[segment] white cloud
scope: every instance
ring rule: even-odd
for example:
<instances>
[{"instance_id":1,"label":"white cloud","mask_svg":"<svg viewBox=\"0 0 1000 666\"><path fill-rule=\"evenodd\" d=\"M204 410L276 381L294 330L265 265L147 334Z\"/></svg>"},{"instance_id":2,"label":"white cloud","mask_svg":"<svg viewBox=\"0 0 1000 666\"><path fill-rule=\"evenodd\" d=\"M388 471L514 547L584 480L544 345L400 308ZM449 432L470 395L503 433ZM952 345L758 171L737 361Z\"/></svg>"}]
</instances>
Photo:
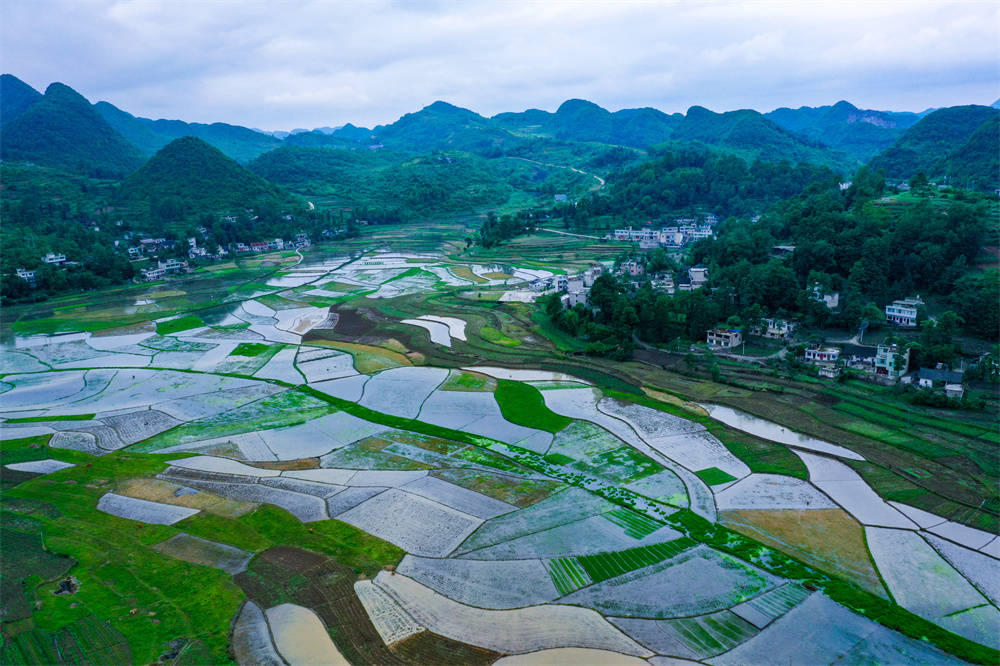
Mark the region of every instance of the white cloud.
<instances>
[{"instance_id":1,"label":"white cloud","mask_svg":"<svg viewBox=\"0 0 1000 666\"><path fill-rule=\"evenodd\" d=\"M231 122L270 129L353 123L371 125L387 122L440 98L488 114L533 107L553 109L570 96L589 99L607 107L654 106L673 113L696 103L716 110L826 104L843 98L869 108L913 109L963 103L990 103L1000 92L998 36L1000 5L993 3L887 2L688 2L504 1L467 3L437 2L295 2L172 0L5 0L0 3L0 57L2 68L41 88L59 79L94 100L105 99L137 115Z\"/></svg>"}]
</instances>

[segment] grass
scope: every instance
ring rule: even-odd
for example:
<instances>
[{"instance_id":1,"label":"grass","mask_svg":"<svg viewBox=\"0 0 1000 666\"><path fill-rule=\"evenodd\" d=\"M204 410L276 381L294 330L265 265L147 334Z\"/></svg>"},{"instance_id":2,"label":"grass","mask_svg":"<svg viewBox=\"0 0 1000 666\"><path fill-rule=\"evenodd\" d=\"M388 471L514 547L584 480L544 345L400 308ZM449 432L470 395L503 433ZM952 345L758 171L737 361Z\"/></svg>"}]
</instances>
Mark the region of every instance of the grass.
<instances>
[{"instance_id":1,"label":"grass","mask_svg":"<svg viewBox=\"0 0 1000 666\"><path fill-rule=\"evenodd\" d=\"M156 323L156 332L161 335L166 335L192 329L198 328L205 325L202 319L196 315L190 314L184 316Z\"/></svg>"},{"instance_id":2,"label":"grass","mask_svg":"<svg viewBox=\"0 0 1000 666\"><path fill-rule=\"evenodd\" d=\"M9 418L4 422L9 424L20 423L47 422L48 421L73 421L92 420L96 414L78 414L74 415L49 415L29 417Z\"/></svg>"},{"instance_id":3,"label":"grass","mask_svg":"<svg viewBox=\"0 0 1000 666\"><path fill-rule=\"evenodd\" d=\"M726 472L715 467L712 467L697 471L694 473L708 485L721 485L736 480L736 478Z\"/></svg>"},{"instance_id":4,"label":"grass","mask_svg":"<svg viewBox=\"0 0 1000 666\"><path fill-rule=\"evenodd\" d=\"M548 408L540 391L531 385L516 381L500 379L497 383L497 388L494 394L497 402L505 419L515 424L556 433L570 424L571 419L555 413Z\"/></svg>"},{"instance_id":5,"label":"grass","mask_svg":"<svg viewBox=\"0 0 1000 666\"><path fill-rule=\"evenodd\" d=\"M477 284L487 283L489 280L486 279L475 274L468 266L462 265L454 265L449 267L450 272L460 278L469 280Z\"/></svg>"},{"instance_id":6,"label":"grass","mask_svg":"<svg viewBox=\"0 0 1000 666\"><path fill-rule=\"evenodd\" d=\"M510 338L506 336L499 330L490 326L482 326L479 331L481 337L488 341L499 345L511 347L519 346L522 344L521 341Z\"/></svg>"},{"instance_id":7,"label":"grass","mask_svg":"<svg viewBox=\"0 0 1000 666\"><path fill-rule=\"evenodd\" d=\"M686 537L682 537L671 541L619 551L613 552L576 556L576 560L585 571L593 582L600 582L662 561L678 554L697 544L694 540Z\"/></svg>"},{"instance_id":8,"label":"grass","mask_svg":"<svg viewBox=\"0 0 1000 666\"><path fill-rule=\"evenodd\" d=\"M464 391L491 391L495 389L496 385L496 380L485 375L461 371L453 371L439 389L443 390Z\"/></svg>"},{"instance_id":9,"label":"grass","mask_svg":"<svg viewBox=\"0 0 1000 666\"><path fill-rule=\"evenodd\" d=\"M239 343L230 354L230 356L255 357L264 353L270 350L271 345L264 343Z\"/></svg>"}]
</instances>

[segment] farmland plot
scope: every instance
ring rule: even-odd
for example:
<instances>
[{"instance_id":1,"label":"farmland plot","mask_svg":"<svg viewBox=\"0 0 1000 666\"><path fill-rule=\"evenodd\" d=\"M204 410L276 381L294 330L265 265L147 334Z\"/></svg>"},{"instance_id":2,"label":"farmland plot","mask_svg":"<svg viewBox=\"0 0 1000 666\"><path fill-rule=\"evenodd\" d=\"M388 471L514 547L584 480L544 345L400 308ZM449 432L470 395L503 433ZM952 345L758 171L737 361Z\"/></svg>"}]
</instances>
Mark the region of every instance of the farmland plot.
<instances>
[{"instance_id":1,"label":"farmland plot","mask_svg":"<svg viewBox=\"0 0 1000 666\"><path fill-rule=\"evenodd\" d=\"M837 507L830 499L806 481L780 475L755 473L727 487L723 491L716 493L716 503L719 510L752 509L831 509Z\"/></svg>"},{"instance_id":2,"label":"farmland plot","mask_svg":"<svg viewBox=\"0 0 1000 666\"><path fill-rule=\"evenodd\" d=\"M182 481L188 486L208 491L229 499L255 503L268 503L286 509L303 523L328 519L327 504L322 498L314 496L273 487L238 477L231 477L232 481L204 480L189 478Z\"/></svg>"},{"instance_id":3,"label":"farmland plot","mask_svg":"<svg viewBox=\"0 0 1000 666\"><path fill-rule=\"evenodd\" d=\"M213 371L229 357L240 343L239 341L220 341L215 347L202 354L193 364L191 368L196 371L207 372Z\"/></svg>"},{"instance_id":4,"label":"farmland plot","mask_svg":"<svg viewBox=\"0 0 1000 666\"><path fill-rule=\"evenodd\" d=\"M713 435L704 431L665 437L647 439L650 447L689 470L695 471L711 468L719 469L735 479L743 478L750 474L750 468L733 454Z\"/></svg>"},{"instance_id":5,"label":"farmland plot","mask_svg":"<svg viewBox=\"0 0 1000 666\"><path fill-rule=\"evenodd\" d=\"M466 323L464 320L453 317L430 315L421 315L418 319L445 324L448 328L451 337L462 341L468 341L465 333Z\"/></svg>"},{"instance_id":6,"label":"farmland plot","mask_svg":"<svg viewBox=\"0 0 1000 666\"><path fill-rule=\"evenodd\" d=\"M662 618L705 614L733 606L777 584L778 579L739 560L722 554L700 545L665 561L594 585L566 596L564 602L594 608L608 615L631 617Z\"/></svg>"},{"instance_id":7,"label":"farmland plot","mask_svg":"<svg viewBox=\"0 0 1000 666\"><path fill-rule=\"evenodd\" d=\"M183 452L189 452L236 458L254 461L273 461L279 458L268 448L259 432L250 432L185 443L158 450L158 452L165 454Z\"/></svg>"},{"instance_id":8,"label":"farmland plot","mask_svg":"<svg viewBox=\"0 0 1000 666\"><path fill-rule=\"evenodd\" d=\"M844 464L831 459L799 451L795 451L808 468L810 481L864 525L869 525L907 529L916 529L917 525L879 497L858 474Z\"/></svg>"},{"instance_id":9,"label":"farmland plot","mask_svg":"<svg viewBox=\"0 0 1000 666\"><path fill-rule=\"evenodd\" d=\"M373 410L397 416L416 418L424 401L447 376L448 371L442 368L422 367L403 367L383 371L371 377L366 384L360 404Z\"/></svg>"},{"instance_id":10,"label":"farmland plot","mask_svg":"<svg viewBox=\"0 0 1000 666\"><path fill-rule=\"evenodd\" d=\"M681 534L669 527L661 527L644 536L634 536L629 528L611 520L611 513L605 513L515 538L494 545L464 553L461 557L472 559L495 559L504 560L528 558L552 558L621 550L638 546L671 541Z\"/></svg>"},{"instance_id":11,"label":"farmland plot","mask_svg":"<svg viewBox=\"0 0 1000 666\"><path fill-rule=\"evenodd\" d=\"M246 601L241 609L233 626L232 641L232 648L238 664L256 664L262 666L284 666L285 662L278 653L273 643L264 612L252 601Z\"/></svg>"},{"instance_id":12,"label":"farmland plot","mask_svg":"<svg viewBox=\"0 0 1000 666\"><path fill-rule=\"evenodd\" d=\"M402 489L410 493L415 494L440 503L473 516L486 520L517 510L517 507L481 494L430 476L425 476L417 480L403 485Z\"/></svg>"},{"instance_id":13,"label":"farmland plot","mask_svg":"<svg viewBox=\"0 0 1000 666\"><path fill-rule=\"evenodd\" d=\"M303 376L295 367L294 363L296 354L296 348L288 347L280 350L274 356L270 358L266 364L254 373L255 377L274 379L293 384L299 384L303 382Z\"/></svg>"},{"instance_id":14,"label":"farmland plot","mask_svg":"<svg viewBox=\"0 0 1000 666\"><path fill-rule=\"evenodd\" d=\"M98 446L96 438L93 434L81 432L66 431L55 433L48 443L49 447L56 448L74 450L93 455L101 455L106 452Z\"/></svg>"},{"instance_id":15,"label":"farmland plot","mask_svg":"<svg viewBox=\"0 0 1000 666\"><path fill-rule=\"evenodd\" d=\"M4 441L48 435L54 433L53 428L41 423L25 424L12 424L0 423L0 440Z\"/></svg>"},{"instance_id":16,"label":"farmland plot","mask_svg":"<svg viewBox=\"0 0 1000 666\"><path fill-rule=\"evenodd\" d=\"M570 425L555 434L552 444L547 453L564 455L574 459L589 457L621 447L623 442L603 428L586 421L572 421Z\"/></svg>"},{"instance_id":17,"label":"farmland plot","mask_svg":"<svg viewBox=\"0 0 1000 666\"><path fill-rule=\"evenodd\" d=\"M7 373L16 373L35 372L47 370L48 366L40 361L29 353L16 351L8 349L2 349L0 352L0 368Z\"/></svg>"},{"instance_id":18,"label":"farmland plot","mask_svg":"<svg viewBox=\"0 0 1000 666\"><path fill-rule=\"evenodd\" d=\"M57 430L64 430L89 434L93 436L99 451L98 455L102 455L125 446L125 443L113 429L99 421L69 421L65 422L52 422L50 426Z\"/></svg>"},{"instance_id":19,"label":"farmland plot","mask_svg":"<svg viewBox=\"0 0 1000 666\"><path fill-rule=\"evenodd\" d=\"M638 658L606 650L590 648L554 648L520 655L504 657L494 662L494 666L559 666L567 664L573 664L577 666L646 666L648 662Z\"/></svg>"},{"instance_id":20,"label":"farmland plot","mask_svg":"<svg viewBox=\"0 0 1000 666\"><path fill-rule=\"evenodd\" d=\"M627 484L626 488L632 491L650 498L670 503L675 506L687 507L687 497L686 488L683 482L675 473L669 470L664 470Z\"/></svg>"},{"instance_id":21,"label":"farmland plot","mask_svg":"<svg viewBox=\"0 0 1000 666\"><path fill-rule=\"evenodd\" d=\"M979 550L988 555L997 559L1000 559L1000 537L998 537Z\"/></svg>"},{"instance_id":22,"label":"farmland plot","mask_svg":"<svg viewBox=\"0 0 1000 666\"><path fill-rule=\"evenodd\" d=\"M258 401L286 389L263 382L255 382L244 386L232 387L224 386L211 392L190 397L154 403L156 408L182 421L191 421L213 416L225 412L234 410L246 404Z\"/></svg>"},{"instance_id":23,"label":"farmland plot","mask_svg":"<svg viewBox=\"0 0 1000 666\"><path fill-rule=\"evenodd\" d=\"M419 420L453 429L461 430L470 424L486 416L496 416L502 419L501 413L492 393L486 392L452 391L436 390L425 400L419 414Z\"/></svg>"},{"instance_id":24,"label":"farmland plot","mask_svg":"<svg viewBox=\"0 0 1000 666\"><path fill-rule=\"evenodd\" d=\"M402 319L401 323L410 325L425 329L429 333L430 341L436 344L451 348L451 339L449 327L445 324L440 322L422 319Z\"/></svg>"},{"instance_id":25,"label":"farmland plot","mask_svg":"<svg viewBox=\"0 0 1000 666\"><path fill-rule=\"evenodd\" d=\"M357 374L353 362L353 357L349 354L340 352L317 359L307 361L297 360L297 366L304 375L309 383L352 376Z\"/></svg>"},{"instance_id":26,"label":"farmland plot","mask_svg":"<svg viewBox=\"0 0 1000 666\"><path fill-rule=\"evenodd\" d=\"M615 505L580 488L569 487L529 507L490 520L477 530L462 546L462 552L467 552L514 539L519 537L570 523L611 510Z\"/></svg>"},{"instance_id":27,"label":"farmland plot","mask_svg":"<svg viewBox=\"0 0 1000 666\"><path fill-rule=\"evenodd\" d=\"M11 411L22 409L38 409L56 407L85 389L84 371L75 372L44 373L36 375L8 375L3 380L14 387L0 394L0 410Z\"/></svg>"},{"instance_id":28,"label":"farmland plot","mask_svg":"<svg viewBox=\"0 0 1000 666\"><path fill-rule=\"evenodd\" d=\"M367 500L380 494L388 489L384 487L352 487L338 493L331 497L327 498L326 502L328 515L332 518L338 518L343 513L359 505Z\"/></svg>"},{"instance_id":29,"label":"farmland plot","mask_svg":"<svg viewBox=\"0 0 1000 666\"><path fill-rule=\"evenodd\" d=\"M1000 562L982 553L963 547L931 534L923 534L924 538L957 570L964 576L984 595L994 604L1000 604Z\"/></svg>"},{"instance_id":30,"label":"farmland plot","mask_svg":"<svg viewBox=\"0 0 1000 666\"><path fill-rule=\"evenodd\" d=\"M996 535L950 521L947 521L928 528L928 531L937 535L948 539L970 549L977 550L985 546L996 537Z\"/></svg>"},{"instance_id":31,"label":"farmland plot","mask_svg":"<svg viewBox=\"0 0 1000 666\"><path fill-rule=\"evenodd\" d=\"M153 546L153 549L165 554L189 562L214 567L233 575L245 570L253 554L226 544L214 542L184 533L179 533L168 539Z\"/></svg>"},{"instance_id":32,"label":"farmland plot","mask_svg":"<svg viewBox=\"0 0 1000 666\"><path fill-rule=\"evenodd\" d=\"M502 653L515 654L559 647L591 647L645 657L652 654L616 629L597 613L586 609L559 605L545 605L505 611L477 609L451 600L405 576L380 572L374 582L392 595L415 620L432 631L450 638L495 650Z\"/></svg>"},{"instance_id":33,"label":"farmland plot","mask_svg":"<svg viewBox=\"0 0 1000 666\"><path fill-rule=\"evenodd\" d=\"M178 420L161 411L149 409L137 411L115 416L100 418L101 422L110 427L118 434L124 445L129 445L141 441L181 424Z\"/></svg>"},{"instance_id":34,"label":"farmland plot","mask_svg":"<svg viewBox=\"0 0 1000 666\"><path fill-rule=\"evenodd\" d=\"M74 464L52 459L44 459L39 460L8 464L3 466L12 470L37 474L48 474L76 466Z\"/></svg>"},{"instance_id":35,"label":"farmland plot","mask_svg":"<svg viewBox=\"0 0 1000 666\"><path fill-rule=\"evenodd\" d=\"M727 609L713 613L684 618L660 620L635 618L609 617L609 621L640 643L660 654L674 655L687 659L703 659L717 655L729 650L757 634L758 629Z\"/></svg>"},{"instance_id":36,"label":"farmland plot","mask_svg":"<svg viewBox=\"0 0 1000 666\"><path fill-rule=\"evenodd\" d=\"M795 583L789 583L733 607L732 611L759 629L763 629L777 618L787 612L806 599L810 593Z\"/></svg>"},{"instance_id":37,"label":"farmland plot","mask_svg":"<svg viewBox=\"0 0 1000 666\"><path fill-rule=\"evenodd\" d=\"M955 665L964 663L928 644L887 629L868 619L855 614L821 594L814 594L758 634L728 652L710 660L711 664L720 666L773 663L790 664L849 663L930 664Z\"/></svg>"},{"instance_id":38,"label":"farmland plot","mask_svg":"<svg viewBox=\"0 0 1000 666\"><path fill-rule=\"evenodd\" d=\"M195 509L159 503L110 493L106 493L98 501L97 508L101 511L119 517L151 524L173 524L199 512Z\"/></svg>"},{"instance_id":39,"label":"farmland plot","mask_svg":"<svg viewBox=\"0 0 1000 666\"><path fill-rule=\"evenodd\" d=\"M592 382L564 373L541 370L511 369L492 366L469 366L462 369L487 375L496 378L526 382L537 381L569 381L588 385Z\"/></svg>"},{"instance_id":40,"label":"farmland plot","mask_svg":"<svg viewBox=\"0 0 1000 666\"><path fill-rule=\"evenodd\" d=\"M377 424L354 416L346 412L340 411L320 417L309 423L325 434L336 443L335 447L344 446L351 443L386 431L388 427L381 424Z\"/></svg>"},{"instance_id":41,"label":"farmland plot","mask_svg":"<svg viewBox=\"0 0 1000 666\"><path fill-rule=\"evenodd\" d=\"M946 522L946 519L918 508L894 501L888 501L889 504L898 510L915 523L921 528L924 529Z\"/></svg>"},{"instance_id":42,"label":"farmland plot","mask_svg":"<svg viewBox=\"0 0 1000 666\"><path fill-rule=\"evenodd\" d=\"M732 427L765 439L803 449L825 453L852 460L865 460L862 456L846 448L823 441L791 430L783 426L725 406L712 404L700 404L715 419Z\"/></svg>"},{"instance_id":43,"label":"farmland plot","mask_svg":"<svg viewBox=\"0 0 1000 666\"><path fill-rule=\"evenodd\" d=\"M334 495L347 489L347 486L336 485L305 480L282 476L276 477L261 478L258 482L264 485L289 491L318 497L326 499Z\"/></svg>"},{"instance_id":44,"label":"farmland plot","mask_svg":"<svg viewBox=\"0 0 1000 666\"><path fill-rule=\"evenodd\" d=\"M646 441L659 438L704 431L705 427L698 423L664 412L644 406L626 402L612 398L602 398L597 405L599 410L626 422Z\"/></svg>"},{"instance_id":45,"label":"farmland plot","mask_svg":"<svg viewBox=\"0 0 1000 666\"><path fill-rule=\"evenodd\" d=\"M483 521L472 516L398 489L392 488L338 515L339 519L415 554L436 557L443 557L454 551Z\"/></svg>"},{"instance_id":46,"label":"farmland plot","mask_svg":"<svg viewBox=\"0 0 1000 666\"><path fill-rule=\"evenodd\" d=\"M257 478L277 476L281 473L276 470L265 469L251 466L234 460L212 456L197 456L170 461L171 466L200 471Z\"/></svg>"},{"instance_id":47,"label":"farmland plot","mask_svg":"<svg viewBox=\"0 0 1000 666\"><path fill-rule=\"evenodd\" d=\"M928 619L942 624L952 631L983 644L996 646L1000 630L1000 613L994 607L992 621L980 623L977 618L963 618L961 614L952 615L945 624L945 616L987 603L986 599L915 532L906 530L866 527L868 545L877 566L896 602L908 610Z\"/></svg>"},{"instance_id":48,"label":"farmland plot","mask_svg":"<svg viewBox=\"0 0 1000 666\"><path fill-rule=\"evenodd\" d=\"M407 554L397 568L397 572L407 576L449 598L469 606L494 609L509 609L545 603L560 596L544 565L538 559L493 561L427 558Z\"/></svg>"},{"instance_id":49,"label":"farmland plot","mask_svg":"<svg viewBox=\"0 0 1000 666\"><path fill-rule=\"evenodd\" d=\"M323 381L311 384L312 388L316 389L334 397L356 402L360 401L364 391L365 384L371 377L363 374L357 374L346 378Z\"/></svg>"},{"instance_id":50,"label":"farmland plot","mask_svg":"<svg viewBox=\"0 0 1000 666\"><path fill-rule=\"evenodd\" d=\"M370 580L359 580L354 585L355 592L379 635L387 646L421 632L425 629L417 623L400 607L398 603L383 590Z\"/></svg>"},{"instance_id":51,"label":"farmland plot","mask_svg":"<svg viewBox=\"0 0 1000 666\"><path fill-rule=\"evenodd\" d=\"M286 603L266 610L265 612L278 652L292 666L302 665L325 664L332 666L350 666L331 639L323 622L312 610L293 604Z\"/></svg>"}]
</instances>

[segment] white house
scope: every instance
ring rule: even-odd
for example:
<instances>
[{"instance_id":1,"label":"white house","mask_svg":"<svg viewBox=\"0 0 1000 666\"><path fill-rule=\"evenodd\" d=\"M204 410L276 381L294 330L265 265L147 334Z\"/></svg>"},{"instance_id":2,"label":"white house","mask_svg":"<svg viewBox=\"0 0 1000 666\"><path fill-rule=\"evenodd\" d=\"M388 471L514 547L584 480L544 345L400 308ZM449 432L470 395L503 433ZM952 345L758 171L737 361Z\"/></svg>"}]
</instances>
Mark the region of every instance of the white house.
<instances>
[{"instance_id":1,"label":"white house","mask_svg":"<svg viewBox=\"0 0 1000 666\"><path fill-rule=\"evenodd\" d=\"M836 362L839 358L841 349L833 347L813 347L805 350L805 360L816 363L827 363Z\"/></svg>"},{"instance_id":2,"label":"white house","mask_svg":"<svg viewBox=\"0 0 1000 666\"><path fill-rule=\"evenodd\" d=\"M792 336L796 327L795 323L783 319L773 318L765 318L760 320L759 324L753 327L751 332L756 335L772 339L787 339Z\"/></svg>"},{"instance_id":3,"label":"white house","mask_svg":"<svg viewBox=\"0 0 1000 666\"><path fill-rule=\"evenodd\" d=\"M898 326L909 327L913 327L917 325L917 319L918 307L924 304L922 300L918 296L895 301L885 306L885 314L887 322Z\"/></svg>"},{"instance_id":4,"label":"white house","mask_svg":"<svg viewBox=\"0 0 1000 666\"><path fill-rule=\"evenodd\" d=\"M43 257L41 258L44 263L49 264L61 264L66 263L67 259L65 254L48 253Z\"/></svg>"},{"instance_id":5,"label":"white house","mask_svg":"<svg viewBox=\"0 0 1000 666\"><path fill-rule=\"evenodd\" d=\"M688 275L693 289L702 287L708 281L708 268L701 266L696 266L689 268Z\"/></svg>"},{"instance_id":6,"label":"white house","mask_svg":"<svg viewBox=\"0 0 1000 666\"><path fill-rule=\"evenodd\" d=\"M36 281L36 272L33 270L28 270L21 268L17 268L16 271L17 276L27 282L29 285L34 286Z\"/></svg>"},{"instance_id":7,"label":"white house","mask_svg":"<svg viewBox=\"0 0 1000 666\"><path fill-rule=\"evenodd\" d=\"M896 382L902 374L906 372L908 365L910 352L909 348L903 349L896 344L888 345L879 344L877 350L874 364L876 378Z\"/></svg>"}]
</instances>

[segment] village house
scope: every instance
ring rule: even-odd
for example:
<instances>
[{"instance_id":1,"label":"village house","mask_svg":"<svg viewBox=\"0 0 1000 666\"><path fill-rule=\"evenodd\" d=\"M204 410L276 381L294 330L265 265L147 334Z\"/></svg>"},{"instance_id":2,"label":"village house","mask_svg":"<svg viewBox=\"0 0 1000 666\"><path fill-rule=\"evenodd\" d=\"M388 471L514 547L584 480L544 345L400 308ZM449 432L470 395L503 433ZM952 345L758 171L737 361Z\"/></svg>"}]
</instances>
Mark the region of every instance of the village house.
<instances>
[{"instance_id":1,"label":"village house","mask_svg":"<svg viewBox=\"0 0 1000 666\"><path fill-rule=\"evenodd\" d=\"M964 377L962 372L950 370L944 364L938 364L937 368L921 368L915 372L908 373L900 378L901 383L910 384L915 380L920 388L942 389L947 397L961 399L964 394Z\"/></svg>"},{"instance_id":2,"label":"village house","mask_svg":"<svg viewBox=\"0 0 1000 666\"><path fill-rule=\"evenodd\" d=\"M27 270L23 268L17 268L16 271L17 276L26 282L33 287L36 285L36 271L32 270Z\"/></svg>"},{"instance_id":3,"label":"village house","mask_svg":"<svg viewBox=\"0 0 1000 666\"><path fill-rule=\"evenodd\" d=\"M910 348L903 349L898 344L880 344L877 348L874 364L875 376L877 380L891 383L895 383L907 369L909 362Z\"/></svg>"},{"instance_id":4,"label":"village house","mask_svg":"<svg viewBox=\"0 0 1000 666\"><path fill-rule=\"evenodd\" d=\"M603 266L599 264L594 264L584 271L583 276L583 283L585 287L589 287L593 285L594 281L603 274L604 270Z\"/></svg>"},{"instance_id":5,"label":"village house","mask_svg":"<svg viewBox=\"0 0 1000 666\"><path fill-rule=\"evenodd\" d=\"M731 348L739 346L743 341L742 335L741 331L735 329L718 328L707 331L707 343L710 348Z\"/></svg>"},{"instance_id":6,"label":"village house","mask_svg":"<svg viewBox=\"0 0 1000 666\"><path fill-rule=\"evenodd\" d=\"M561 298L561 302L564 308L571 308L580 303L587 305L589 293L588 290L578 289L580 290L571 291L562 295Z\"/></svg>"},{"instance_id":7,"label":"village house","mask_svg":"<svg viewBox=\"0 0 1000 666\"><path fill-rule=\"evenodd\" d=\"M701 266L695 266L688 269L688 274L691 284L691 289L696 289L701 287L708 281L708 268Z\"/></svg>"},{"instance_id":8,"label":"village house","mask_svg":"<svg viewBox=\"0 0 1000 666\"><path fill-rule=\"evenodd\" d=\"M805 350L805 359L810 362L817 363L829 363L838 361L840 356L841 349L833 347L811 347Z\"/></svg>"},{"instance_id":9,"label":"village house","mask_svg":"<svg viewBox=\"0 0 1000 666\"><path fill-rule=\"evenodd\" d=\"M819 283L812 285L812 300L824 303L828 310L835 310L838 306L840 293L837 291L832 291L826 292Z\"/></svg>"},{"instance_id":10,"label":"village house","mask_svg":"<svg viewBox=\"0 0 1000 666\"><path fill-rule=\"evenodd\" d=\"M630 260L621 264L621 271L632 277L637 277L643 275L645 271L644 263L634 260Z\"/></svg>"},{"instance_id":11,"label":"village house","mask_svg":"<svg viewBox=\"0 0 1000 666\"><path fill-rule=\"evenodd\" d=\"M902 327L915 327L917 323L918 307L924 305L923 301L918 296L895 301L885 306L885 314L887 322Z\"/></svg>"},{"instance_id":12,"label":"village house","mask_svg":"<svg viewBox=\"0 0 1000 666\"><path fill-rule=\"evenodd\" d=\"M796 327L795 323L783 319L773 318L765 318L760 320L758 324L750 328L751 334L771 339L776 339L787 340L792 336Z\"/></svg>"},{"instance_id":13,"label":"village house","mask_svg":"<svg viewBox=\"0 0 1000 666\"><path fill-rule=\"evenodd\" d=\"M67 263L67 258L65 254L57 253L48 253L40 259L46 264L61 265Z\"/></svg>"}]
</instances>

